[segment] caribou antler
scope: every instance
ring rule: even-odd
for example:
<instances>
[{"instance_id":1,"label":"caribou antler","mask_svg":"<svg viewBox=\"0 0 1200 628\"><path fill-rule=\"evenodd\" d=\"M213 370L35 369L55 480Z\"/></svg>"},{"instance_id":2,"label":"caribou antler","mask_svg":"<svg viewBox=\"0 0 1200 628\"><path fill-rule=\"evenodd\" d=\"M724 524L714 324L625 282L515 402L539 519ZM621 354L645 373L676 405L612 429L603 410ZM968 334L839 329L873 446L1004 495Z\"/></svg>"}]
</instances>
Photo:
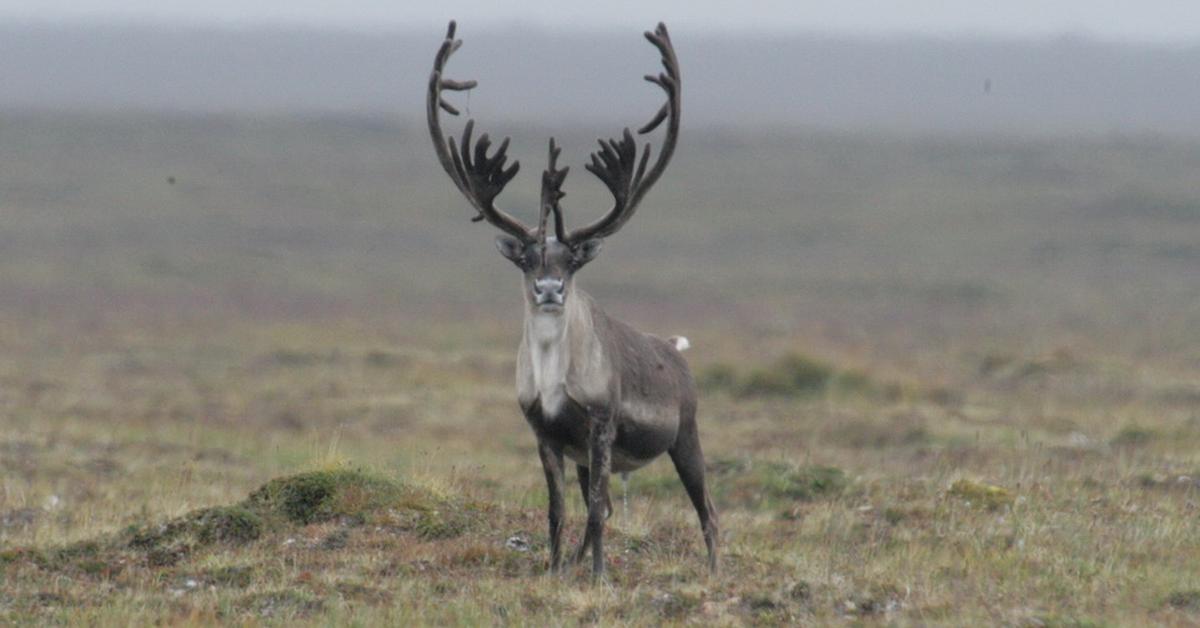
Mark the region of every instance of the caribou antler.
<instances>
[{"instance_id":1,"label":"caribou antler","mask_svg":"<svg viewBox=\"0 0 1200 628\"><path fill-rule=\"evenodd\" d=\"M557 159L562 149L557 147L554 138L551 138L549 144L548 168L543 172L542 181L541 204L541 216L538 234L543 241L547 233L547 226L549 215L553 212L555 219L555 237L561 242L566 242L566 238L561 207L559 202L566 194L560 190L569 171L569 167L557 169Z\"/></svg>"},{"instance_id":2,"label":"caribou antler","mask_svg":"<svg viewBox=\"0 0 1200 628\"><path fill-rule=\"evenodd\" d=\"M651 150L650 143L646 144L638 161L635 139L627 127L620 140L599 140L600 149L591 154L591 163L584 166L602 181L614 196L614 204L610 211L594 223L570 232L563 241L575 244L594 238L609 236L619 230L631 217L642 199L663 173L674 152L679 133L681 106L681 77L678 63L666 26L660 22L654 32L646 32L644 37L660 51L665 72L657 75L646 75L644 79L658 85L667 93L667 100L649 122L637 131L643 135L651 132L667 120L666 134L656 162L647 170Z\"/></svg>"},{"instance_id":3,"label":"caribou antler","mask_svg":"<svg viewBox=\"0 0 1200 628\"><path fill-rule=\"evenodd\" d=\"M495 207L494 201L503 189L515 176L519 169L519 162L515 161L506 169L508 138L503 140L491 157L487 156L491 142L486 133L478 138L472 156L471 137L475 121L469 119L463 131L460 150L452 137L447 140L442 131L439 116L440 110L456 116L460 112L442 97L442 90L461 91L473 89L477 85L477 81L457 81L443 78L444 66L448 59L462 44L462 40L455 39L456 23L451 20L444 40L435 58L434 67L429 82L427 101L427 120L436 153L443 167L458 188L479 213L472 221L486 220L500 229L525 242L536 241L537 234L510 215Z\"/></svg>"}]
</instances>

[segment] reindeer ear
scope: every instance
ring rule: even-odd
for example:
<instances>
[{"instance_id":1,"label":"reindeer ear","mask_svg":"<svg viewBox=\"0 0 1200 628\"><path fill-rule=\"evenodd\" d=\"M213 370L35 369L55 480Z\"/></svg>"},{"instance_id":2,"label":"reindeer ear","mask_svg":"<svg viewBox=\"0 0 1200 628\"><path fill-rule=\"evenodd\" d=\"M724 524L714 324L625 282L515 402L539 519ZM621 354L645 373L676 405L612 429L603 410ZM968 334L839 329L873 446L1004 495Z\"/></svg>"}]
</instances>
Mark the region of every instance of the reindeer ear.
<instances>
[{"instance_id":1,"label":"reindeer ear","mask_svg":"<svg viewBox=\"0 0 1200 628\"><path fill-rule=\"evenodd\" d=\"M575 252L575 263L577 267L581 267L594 259L600 252L602 245L602 240L599 238L594 238L585 241L578 245Z\"/></svg>"},{"instance_id":2,"label":"reindeer ear","mask_svg":"<svg viewBox=\"0 0 1200 628\"><path fill-rule=\"evenodd\" d=\"M501 254L506 258L518 264L524 258L524 244L517 239L504 235L498 235L495 240L496 245Z\"/></svg>"}]
</instances>

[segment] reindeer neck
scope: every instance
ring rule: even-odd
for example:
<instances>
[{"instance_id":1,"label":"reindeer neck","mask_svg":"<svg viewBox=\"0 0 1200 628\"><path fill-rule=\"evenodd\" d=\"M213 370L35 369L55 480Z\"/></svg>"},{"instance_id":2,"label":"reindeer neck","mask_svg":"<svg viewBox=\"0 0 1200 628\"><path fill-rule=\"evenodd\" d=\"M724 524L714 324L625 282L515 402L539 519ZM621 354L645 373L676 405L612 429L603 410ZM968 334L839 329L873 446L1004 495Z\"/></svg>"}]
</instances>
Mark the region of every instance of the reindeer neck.
<instances>
[{"instance_id":1,"label":"reindeer neck","mask_svg":"<svg viewBox=\"0 0 1200 628\"><path fill-rule=\"evenodd\" d=\"M546 347L550 345L569 345L587 341L594 332L592 328L592 310L594 306L590 297L581 291L573 291L566 300L563 311L556 314L544 314L530 304L526 304L524 319L524 337L527 344L531 349L537 347Z\"/></svg>"},{"instance_id":2,"label":"reindeer neck","mask_svg":"<svg viewBox=\"0 0 1200 628\"><path fill-rule=\"evenodd\" d=\"M523 404L532 403L534 399L540 399L543 414L551 417L557 415L566 400L568 379L574 358L589 355L595 334L591 328L590 299L579 293L568 294L563 311L556 315L544 314L527 304L525 315L521 356L518 366L518 394Z\"/></svg>"}]
</instances>

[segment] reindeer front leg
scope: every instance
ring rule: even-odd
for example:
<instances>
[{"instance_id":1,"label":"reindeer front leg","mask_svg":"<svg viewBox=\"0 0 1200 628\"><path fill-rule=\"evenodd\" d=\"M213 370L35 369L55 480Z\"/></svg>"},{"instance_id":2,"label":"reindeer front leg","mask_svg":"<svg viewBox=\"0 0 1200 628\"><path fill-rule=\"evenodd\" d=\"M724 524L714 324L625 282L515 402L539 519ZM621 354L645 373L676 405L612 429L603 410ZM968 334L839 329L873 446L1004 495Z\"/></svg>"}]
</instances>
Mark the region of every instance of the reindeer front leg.
<instances>
[{"instance_id":1,"label":"reindeer front leg","mask_svg":"<svg viewBox=\"0 0 1200 628\"><path fill-rule=\"evenodd\" d=\"M563 453L561 448L543 439L539 439L538 451L546 477L549 499L548 515L550 550L550 558L549 569L551 573L557 572L560 566L561 550L561 544L563 533L564 509L564 484Z\"/></svg>"},{"instance_id":2,"label":"reindeer front leg","mask_svg":"<svg viewBox=\"0 0 1200 628\"><path fill-rule=\"evenodd\" d=\"M577 465L577 473L583 499L586 508L589 503L590 488L589 467L586 465ZM591 547L591 536L585 531L584 537L574 555L573 564L578 564L582 562L586 555L587 550ZM611 517L614 511L612 504L611 495L606 495L606 520Z\"/></svg>"},{"instance_id":3,"label":"reindeer front leg","mask_svg":"<svg viewBox=\"0 0 1200 628\"><path fill-rule=\"evenodd\" d=\"M588 499L588 514L586 536L591 539L593 560L592 581L597 582L603 574L604 566L603 543L603 529L608 513L609 480L611 469L611 459L612 447L616 434L615 415L610 409L589 409L590 426L589 441L590 466L588 475L590 483Z\"/></svg>"}]
</instances>

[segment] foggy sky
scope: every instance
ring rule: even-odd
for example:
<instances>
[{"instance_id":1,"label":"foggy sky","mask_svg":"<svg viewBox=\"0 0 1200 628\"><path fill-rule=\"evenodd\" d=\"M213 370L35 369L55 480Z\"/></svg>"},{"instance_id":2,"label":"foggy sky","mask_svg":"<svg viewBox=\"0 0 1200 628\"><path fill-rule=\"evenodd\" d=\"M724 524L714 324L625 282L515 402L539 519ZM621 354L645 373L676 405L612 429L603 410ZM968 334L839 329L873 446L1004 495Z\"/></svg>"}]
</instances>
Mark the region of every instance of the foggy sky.
<instances>
[{"instance_id":1,"label":"foggy sky","mask_svg":"<svg viewBox=\"0 0 1200 628\"><path fill-rule=\"evenodd\" d=\"M697 33L679 27L673 36L684 65L688 125L727 127L777 127L918 132L1052 134L1153 133L1200 138L1200 48L1112 43L1076 38L998 41L920 37L878 39L805 35L753 38ZM407 29L375 33L318 29L65 25L0 25L0 111L65 110L88 112L135 111L201 113L363 114L412 121L424 117L424 97L432 56L442 38L442 28ZM453 98L470 116L496 123L501 120L545 126L594 126L599 134L640 122L657 108L661 94L639 78L657 66L657 54L635 31L572 34L513 27L487 29L470 23L460 28L467 45L452 59L452 76L479 79L480 89Z\"/></svg>"},{"instance_id":2,"label":"foggy sky","mask_svg":"<svg viewBox=\"0 0 1200 628\"><path fill-rule=\"evenodd\" d=\"M730 13L731 3L717 0L607 0L603 1L523 0L502 3L480 0L341 0L170 0L0 0L0 20L71 21L96 19L111 21L308 25L356 28L434 27L452 17L481 26L513 23L571 30L645 28L662 19L677 27L700 31L741 31L760 29L777 32L798 31L885 35L903 34L1041 37L1065 33L1113 40L1185 44L1200 44L1200 2L1189 0L1056 0L1022 0L955 2L940 0L858 0L846 2L796 2L792 0L766 0L735 4L737 13Z\"/></svg>"}]
</instances>

